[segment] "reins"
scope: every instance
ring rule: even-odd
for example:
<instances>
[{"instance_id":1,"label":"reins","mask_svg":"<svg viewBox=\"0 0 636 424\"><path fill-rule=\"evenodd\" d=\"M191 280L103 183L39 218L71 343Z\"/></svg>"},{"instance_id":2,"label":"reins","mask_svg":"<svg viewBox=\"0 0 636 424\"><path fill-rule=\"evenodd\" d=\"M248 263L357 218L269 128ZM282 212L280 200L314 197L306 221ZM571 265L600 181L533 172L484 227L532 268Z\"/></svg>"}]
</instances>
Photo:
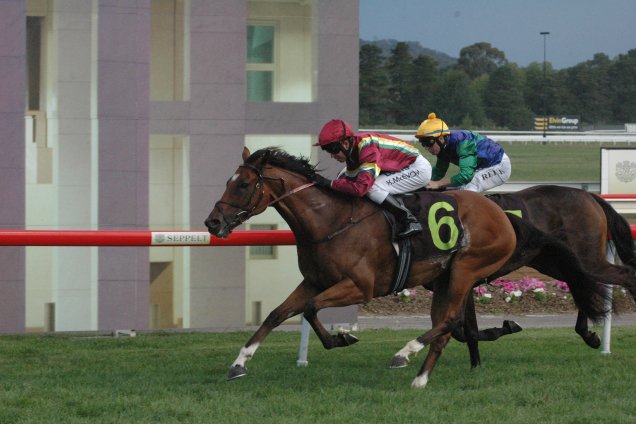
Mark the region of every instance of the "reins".
<instances>
[{"instance_id":1,"label":"reins","mask_svg":"<svg viewBox=\"0 0 636 424\"><path fill-rule=\"evenodd\" d=\"M374 215L380 211L380 209L378 209L369 214L364 216L357 220L353 220L353 207L354 201L351 204L351 214L348 222L345 226L321 239L316 240L312 240L311 243L318 244L329 241L341 234L349 230L353 226L358 224L368 218Z\"/></svg>"},{"instance_id":2,"label":"reins","mask_svg":"<svg viewBox=\"0 0 636 424\"><path fill-rule=\"evenodd\" d=\"M283 188L285 188L285 182L284 178L278 177L271 177L264 174L262 170L253 165L244 163L238 167L243 167L254 171L258 178L258 180L253 189L247 202L247 207L243 207L219 200L216 204L215 208L220 204L225 204L238 210L231 222L228 222L223 214L221 214L227 225L233 228L245 222L252 216L256 215L261 212L255 212L259 208L258 206L265 195L264 179L281 181ZM314 244L318 244L329 241L380 211L379 209L357 220L353 219L354 207L354 202L351 202L351 213L348 222L343 227L321 239L310 241ZM263 210L305 189L316 185L316 182L312 181L295 188L272 200L265 205L262 209ZM252 201L256 192L260 187L260 192L258 198L250 208Z\"/></svg>"},{"instance_id":3,"label":"reins","mask_svg":"<svg viewBox=\"0 0 636 424\"><path fill-rule=\"evenodd\" d=\"M271 206L287 197L288 197L300 191L315 185L317 183L313 182L310 182L295 188L291 190L283 195L269 202L266 206L267 207ZM284 184L284 179L280 178L283 182Z\"/></svg>"}]
</instances>

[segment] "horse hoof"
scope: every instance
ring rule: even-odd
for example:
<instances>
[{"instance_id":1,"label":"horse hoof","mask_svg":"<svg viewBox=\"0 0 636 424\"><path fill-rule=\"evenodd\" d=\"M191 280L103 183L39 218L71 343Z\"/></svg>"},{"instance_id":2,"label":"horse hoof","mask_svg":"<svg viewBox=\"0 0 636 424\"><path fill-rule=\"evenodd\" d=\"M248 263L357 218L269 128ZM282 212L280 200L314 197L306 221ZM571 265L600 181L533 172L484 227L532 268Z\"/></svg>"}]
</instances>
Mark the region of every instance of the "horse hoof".
<instances>
[{"instance_id":1,"label":"horse hoof","mask_svg":"<svg viewBox=\"0 0 636 424\"><path fill-rule=\"evenodd\" d=\"M425 374L419 375L413 380L413 381L411 385L412 388L419 389L426 387L426 386L428 382L428 377L427 373L423 373Z\"/></svg>"},{"instance_id":2,"label":"horse hoof","mask_svg":"<svg viewBox=\"0 0 636 424\"><path fill-rule=\"evenodd\" d=\"M504 320L503 324L504 328L508 329L509 330L511 334L522 331L522 329L515 321L509 320Z\"/></svg>"},{"instance_id":3,"label":"horse hoof","mask_svg":"<svg viewBox=\"0 0 636 424\"><path fill-rule=\"evenodd\" d=\"M238 365L232 367L229 372L227 378L228 381L236 379L244 376L248 373L245 367Z\"/></svg>"},{"instance_id":4,"label":"horse hoof","mask_svg":"<svg viewBox=\"0 0 636 424\"><path fill-rule=\"evenodd\" d=\"M408 362L408 358L401 356L397 356L397 355L393 357L389 367L391 369L403 368L407 366L409 361Z\"/></svg>"},{"instance_id":5,"label":"horse hoof","mask_svg":"<svg viewBox=\"0 0 636 424\"><path fill-rule=\"evenodd\" d=\"M598 349L601 345L601 341L597 334L592 332L588 334L588 336L584 338L585 343L590 347L594 349Z\"/></svg>"},{"instance_id":6,"label":"horse hoof","mask_svg":"<svg viewBox=\"0 0 636 424\"><path fill-rule=\"evenodd\" d=\"M358 338L348 333L341 333L340 336L345 346L349 346L354 344L358 342L359 340Z\"/></svg>"}]
</instances>

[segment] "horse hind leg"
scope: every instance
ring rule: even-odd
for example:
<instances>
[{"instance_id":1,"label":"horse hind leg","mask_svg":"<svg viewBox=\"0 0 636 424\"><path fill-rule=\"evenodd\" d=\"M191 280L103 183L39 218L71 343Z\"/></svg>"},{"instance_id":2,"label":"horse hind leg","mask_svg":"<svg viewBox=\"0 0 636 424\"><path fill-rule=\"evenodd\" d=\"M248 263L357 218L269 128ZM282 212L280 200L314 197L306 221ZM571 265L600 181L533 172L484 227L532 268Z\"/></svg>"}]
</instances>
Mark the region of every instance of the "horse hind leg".
<instances>
[{"instance_id":1,"label":"horse hind leg","mask_svg":"<svg viewBox=\"0 0 636 424\"><path fill-rule=\"evenodd\" d=\"M449 340L451 335L447 333L431 341L429 351L421 368L419 373L413 381L411 385L412 388L422 388L426 386L428 382L431 373Z\"/></svg>"},{"instance_id":2,"label":"horse hind leg","mask_svg":"<svg viewBox=\"0 0 636 424\"><path fill-rule=\"evenodd\" d=\"M475 368L480 366L481 362L478 344L479 339L478 334L478 326L475 308L475 304L472 290L467 296L464 308L463 325L463 334L466 340L470 358L471 368ZM455 327L452 334L458 333L461 327Z\"/></svg>"},{"instance_id":3,"label":"horse hind leg","mask_svg":"<svg viewBox=\"0 0 636 424\"><path fill-rule=\"evenodd\" d=\"M410 354L416 354L426 346L430 345L429 351L422 367L416 378L413 382L412 387L417 388L423 387L427 384L429 376L431 372L448 341L454 328L461 325L460 313L463 303L462 298L466 293L455 295L455 301L449 304L447 294L439 290L434 293L431 314L433 322L433 328L415 339L410 341L399 351L394 356L390 364L390 368L399 368L407 366Z\"/></svg>"},{"instance_id":4,"label":"horse hind leg","mask_svg":"<svg viewBox=\"0 0 636 424\"><path fill-rule=\"evenodd\" d=\"M579 311L577 316L577 320L575 326L575 330L580 336L586 344L592 348L597 349L601 346L601 341L598 335L594 332L590 332L588 328L588 319L586 315Z\"/></svg>"},{"instance_id":5,"label":"horse hind leg","mask_svg":"<svg viewBox=\"0 0 636 424\"><path fill-rule=\"evenodd\" d=\"M434 325L433 328L417 338L410 341L392 357L389 367L392 368L402 368L408 366L410 355L415 355L434 340L443 335L448 333L449 338L453 330L460 327L460 320L456 319L443 322L440 324L435 325L435 317L433 321Z\"/></svg>"}]
</instances>

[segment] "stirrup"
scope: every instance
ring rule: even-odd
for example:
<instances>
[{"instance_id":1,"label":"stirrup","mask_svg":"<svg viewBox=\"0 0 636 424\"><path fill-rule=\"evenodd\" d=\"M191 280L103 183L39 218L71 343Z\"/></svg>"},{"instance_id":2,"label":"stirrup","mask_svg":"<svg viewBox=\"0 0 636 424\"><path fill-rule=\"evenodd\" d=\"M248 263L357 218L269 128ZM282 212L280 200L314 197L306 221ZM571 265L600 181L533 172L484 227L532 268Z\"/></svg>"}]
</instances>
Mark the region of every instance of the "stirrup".
<instances>
[{"instance_id":1,"label":"stirrup","mask_svg":"<svg viewBox=\"0 0 636 424\"><path fill-rule=\"evenodd\" d=\"M398 233L397 236L399 238L406 238L410 237L415 234L420 232L423 231L423 228L419 222L409 222L404 230Z\"/></svg>"}]
</instances>

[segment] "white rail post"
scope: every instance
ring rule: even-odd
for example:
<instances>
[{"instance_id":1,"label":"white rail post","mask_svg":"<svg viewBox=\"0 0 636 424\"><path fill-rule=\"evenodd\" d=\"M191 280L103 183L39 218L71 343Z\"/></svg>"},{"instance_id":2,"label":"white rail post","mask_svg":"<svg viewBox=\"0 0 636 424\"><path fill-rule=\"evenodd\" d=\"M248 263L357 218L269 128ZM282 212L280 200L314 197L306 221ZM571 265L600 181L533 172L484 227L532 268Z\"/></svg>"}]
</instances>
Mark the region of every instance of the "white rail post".
<instances>
[{"instance_id":1,"label":"white rail post","mask_svg":"<svg viewBox=\"0 0 636 424\"><path fill-rule=\"evenodd\" d=\"M308 322L303 317L301 320L301 334L297 366L301 367L306 367L308 364L307 355L308 357L308 342L309 338L310 326Z\"/></svg>"},{"instance_id":2,"label":"white rail post","mask_svg":"<svg viewBox=\"0 0 636 424\"><path fill-rule=\"evenodd\" d=\"M611 353L610 349L611 337L612 313L612 292L613 290L611 285L605 285L607 292L608 290L606 307L608 311L604 319L603 335L602 340L602 354L607 355ZM610 239L606 246L606 257L607 261L613 264L615 263L616 249L614 243Z\"/></svg>"}]
</instances>

